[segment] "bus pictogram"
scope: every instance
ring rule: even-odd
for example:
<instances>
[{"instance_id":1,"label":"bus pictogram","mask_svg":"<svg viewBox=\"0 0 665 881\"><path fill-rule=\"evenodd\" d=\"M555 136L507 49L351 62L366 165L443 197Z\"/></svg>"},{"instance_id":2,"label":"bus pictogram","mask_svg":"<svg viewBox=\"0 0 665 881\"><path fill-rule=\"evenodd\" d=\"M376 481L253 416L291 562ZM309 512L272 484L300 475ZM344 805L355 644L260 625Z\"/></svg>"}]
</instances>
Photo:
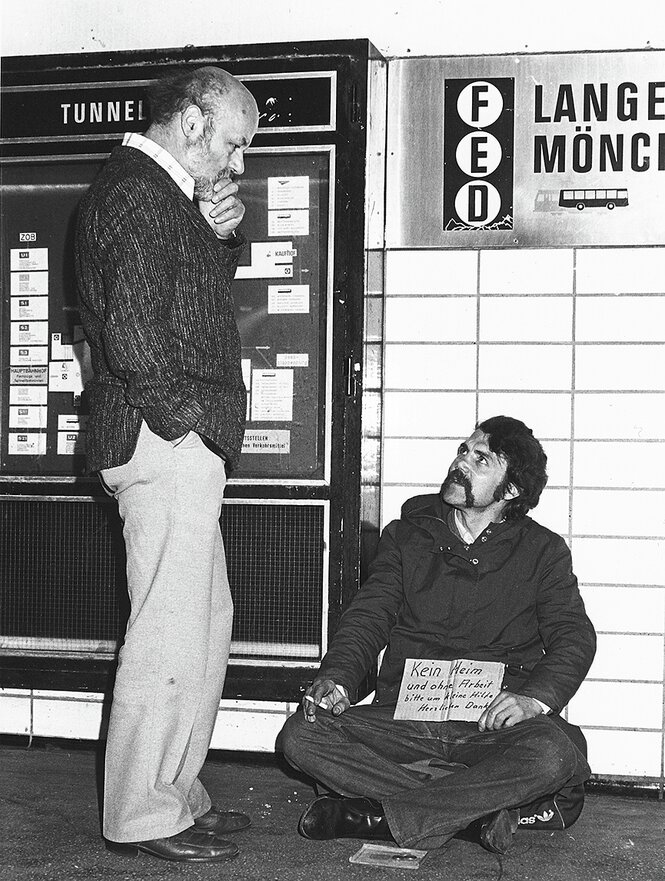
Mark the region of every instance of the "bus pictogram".
<instances>
[{"instance_id":1,"label":"bus pictogram","mask_svg":"<svg viewBox=\"0 0 665 881\"><path fill-rule=\"evenodd\" d=\"M628 190L623 188L615 189L561 189L559 195L559 207L574 208L581 211L588 207L604 207L612 211L615 207L628 207Z\"/></svg>"}]
</instances>

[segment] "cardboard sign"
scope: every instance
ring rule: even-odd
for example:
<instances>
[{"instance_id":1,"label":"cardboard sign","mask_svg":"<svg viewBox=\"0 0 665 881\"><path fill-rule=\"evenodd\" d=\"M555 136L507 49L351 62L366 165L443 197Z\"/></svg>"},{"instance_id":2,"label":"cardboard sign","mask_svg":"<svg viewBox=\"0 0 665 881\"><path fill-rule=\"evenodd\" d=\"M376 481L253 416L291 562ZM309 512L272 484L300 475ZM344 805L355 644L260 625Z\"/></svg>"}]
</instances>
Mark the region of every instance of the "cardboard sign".
<instances>
[{"instance_id":1,"label":"cardboard sign","mask_svg":"<svg viewBox=\"0 0 665 881\"><path fill-rule=\"evenodd\" d=\"M483 712L501 690L505 667L503 663L462 659L449 661L426 659L406 659L398 700L394 715L395 720L458 721L477 721Z\"/></svg>"}]
</instances>

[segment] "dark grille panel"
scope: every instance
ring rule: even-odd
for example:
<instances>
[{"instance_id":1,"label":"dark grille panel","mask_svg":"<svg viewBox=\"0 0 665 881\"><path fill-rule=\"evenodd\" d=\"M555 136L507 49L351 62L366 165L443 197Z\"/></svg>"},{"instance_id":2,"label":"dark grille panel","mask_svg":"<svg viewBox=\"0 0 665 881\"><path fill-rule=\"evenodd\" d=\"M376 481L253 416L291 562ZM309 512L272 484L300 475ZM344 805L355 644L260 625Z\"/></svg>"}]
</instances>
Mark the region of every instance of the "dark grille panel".
<instances>
[{"instance_id":1,"label":"dark grille panel","mask_svg":"<svg viewBox=\"0 0 665 881\"><path fill-rule=\"evenodd\" d=\"M122 633L127 607L121 522L114 503L69 500L21 499L0 500L0 645L6 652L78 651L111 652ZM319 658L321 649L324 527L324 510L322 505L248 504L224 503L221 520L235 610L232 656L277 659Z\"/></svg>"},{"instance_id":2,"label":"dark grille panel","mask_svg":"<svg viewBox=\"0 0 665 881\"><path fill-rule=\"evenodd\" d=\"M9 500L0 502L0 642L3 637L69 640L108 640L116 642L123 623L124 589L124 556L120 521L112 505L72 501Z\"/></svg>"},{"instance_id":3,"label":"dark grille panel","mask_svg":"<svg viewBox=\"0 0 665 881\"><path fill-rule=\"evenodd\" d=\"M299 505L250 505L224 504L222 512L221 525L225 544L229 577L235 608L233 637L234 641L233 654L248 654L241 648L250 649L252 643L264 644L265 654L283 654L279 646L302 647L294 653L301 657L320 657L323 571L323 506Z\"/></svg>"}]
</instances>

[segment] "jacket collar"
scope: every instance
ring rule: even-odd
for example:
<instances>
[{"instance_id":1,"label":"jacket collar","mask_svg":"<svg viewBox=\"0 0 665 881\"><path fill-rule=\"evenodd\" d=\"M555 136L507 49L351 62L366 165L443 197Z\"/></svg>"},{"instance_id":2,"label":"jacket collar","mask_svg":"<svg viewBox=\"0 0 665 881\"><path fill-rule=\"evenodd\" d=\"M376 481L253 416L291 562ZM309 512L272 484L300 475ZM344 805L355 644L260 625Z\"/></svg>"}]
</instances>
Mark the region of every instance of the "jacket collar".
<instances>
[{"instance_id":1,"label":"jacket collar","mask_svg":"<svg viewBox=\"0 0 665 881\"><path fill-rule=\"evenodd\" d=\"M438 542L443 528L456 542L462 542L452 525L453 521L453 507L444 502L439 493L415 496L409 499L403 504L400 518L427 532ZM517 527L521 529L527 528L531 522L530 518L526 517L516 521L502 521L498 523L493 523L482 535L487 535L491 534L495 536Z\"/></svg>"}]
</instances>

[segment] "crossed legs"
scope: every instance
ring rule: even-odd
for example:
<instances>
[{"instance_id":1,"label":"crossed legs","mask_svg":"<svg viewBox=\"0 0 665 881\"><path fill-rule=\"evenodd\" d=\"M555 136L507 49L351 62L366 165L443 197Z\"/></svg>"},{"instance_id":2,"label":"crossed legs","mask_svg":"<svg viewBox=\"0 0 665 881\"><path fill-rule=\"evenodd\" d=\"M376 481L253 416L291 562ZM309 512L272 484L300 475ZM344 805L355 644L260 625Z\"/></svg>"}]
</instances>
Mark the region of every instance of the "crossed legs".
<instances>
[{"instance_id":1,"label":"crossed legs","mask_svg":"<svg viewBox=\"0 0 665 881\"><path fill-rule=\"evenodd\" d=\"M363 796L380 801L393 838L402 846L435 849L478 818L505 808L512 808L589 778L587 761L564 732L549 716L539 716L509 728L480 733L474 723L394 721L393 708L373 705L354 707L337 717L326 711L317 712L316 723L306 722L300 711L289 718L277 741L289 762L340 795L351 797ZM412 765L420 760L435 760L447 766L448 774L440 777Z\"/></svg>"}]
</instances>

